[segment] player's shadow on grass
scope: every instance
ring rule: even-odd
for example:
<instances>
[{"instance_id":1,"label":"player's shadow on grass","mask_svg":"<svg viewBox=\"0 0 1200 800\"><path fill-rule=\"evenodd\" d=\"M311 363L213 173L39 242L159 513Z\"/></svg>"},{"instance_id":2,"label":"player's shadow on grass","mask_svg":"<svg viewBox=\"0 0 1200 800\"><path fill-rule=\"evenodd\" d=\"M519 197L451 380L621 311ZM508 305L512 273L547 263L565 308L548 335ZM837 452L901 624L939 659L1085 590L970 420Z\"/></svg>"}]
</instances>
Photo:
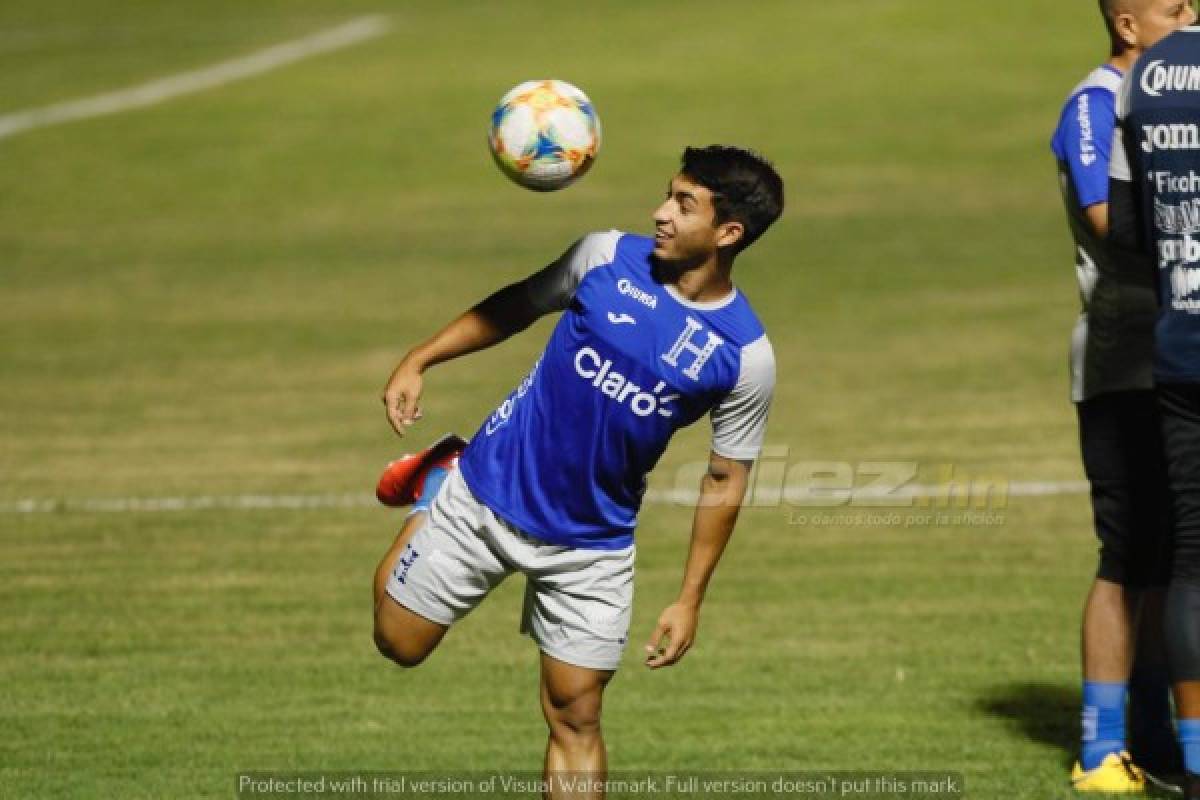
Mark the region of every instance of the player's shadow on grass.
<instances>
[{"instance_id":1,"label":"player's shadow on grass","mask_svg":"<svg viewBox=\"0 0 1200 800\"><path fill-rule=\"evenodd\" d=\"M976 701L976 708L988 715L1006 720L1010 726L1031 740L1060 748L1064 763L1069 765L1074 758L1079 736L1080 692L1078 688L1055 684L1025 682L992 687Z\"/></svg>"}]
</instances>

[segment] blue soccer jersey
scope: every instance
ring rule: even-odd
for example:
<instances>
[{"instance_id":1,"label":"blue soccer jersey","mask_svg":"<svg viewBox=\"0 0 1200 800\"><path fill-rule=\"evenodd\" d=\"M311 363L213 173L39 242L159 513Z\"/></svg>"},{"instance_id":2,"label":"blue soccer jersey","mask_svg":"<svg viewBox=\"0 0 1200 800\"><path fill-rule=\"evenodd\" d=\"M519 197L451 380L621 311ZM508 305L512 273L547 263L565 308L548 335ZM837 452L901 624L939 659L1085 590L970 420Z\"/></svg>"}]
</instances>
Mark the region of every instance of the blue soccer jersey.
<instances>
[{"instance_id":1,"label":"blue soccer jersey","mask_svg":"<svg viewBox=\"0 0 1200 800\"><path fill-rule=\"evenodd\" d=\"M1142 55L1123 85L1117 105L1121 123L1115 139L1111 169L1112 179L1130 187L1140 207L1142 245L1156 259L1160 307L1155 333L1155 377L1162 382L1200 382L1200 27L1192 26L1169 35Z\"/></svg>"},{"instance_id":2,"label":"blue soccer jersey","mask_svg":"<svg viewBox=\"0 0 1200 800\"><path fill-rule=\"evenodd\" d=\"M1104 65L1095 69L1073 89L1063 109L1051 142L1051 148L1070 179L1078 205L1085 208L1108 200L1108 173L1112 136L1115 126L1115 96L1122 77L1121 71L1110 65Z\"/></svg>"},{"instance_id":3,"label":"blue soccer jersey","mask_svg":"<svg viewBox=\"0 0 1200 800\"><path fill-rule=\"evenodd\" d=\"M1072 332L1069 359L1072 400L1078 403L1104 393L1152 389L1153 327L1157 311L1153 280L1130 263L1129 255L1112 246L1091 225L1084 209L1108 201L1111 143L1116 122L1115 99L1122 76L1120 71L1108 64L1092 70L1071 92L1063 108L1051 142L1058 166L1060 187L1075 248L1075 268L1082 305Z\"/></svg>"},{"instance_id":4,"label":"blue soccer jersey","mask_svg":"<svg viewBox=\"0 0 1200 800\"><path fill-rule=\"evenodd\" d=\"M744 295L735 289L724 299L707 303L688 302L673 286L656 281L649 238L611 231L586 235L555 262L526 281L530 299L542 311L564 310L538 363L476 433L460 459L462 474L473 493L502 519L538 539L554 544L595 549L618 549L630 546L648 472L655 466L674 432L708 414L713 422L713 451L725 457L752 461L760 451L774 385L775 366L770 342Z\"/></svg>"}]
</instances>

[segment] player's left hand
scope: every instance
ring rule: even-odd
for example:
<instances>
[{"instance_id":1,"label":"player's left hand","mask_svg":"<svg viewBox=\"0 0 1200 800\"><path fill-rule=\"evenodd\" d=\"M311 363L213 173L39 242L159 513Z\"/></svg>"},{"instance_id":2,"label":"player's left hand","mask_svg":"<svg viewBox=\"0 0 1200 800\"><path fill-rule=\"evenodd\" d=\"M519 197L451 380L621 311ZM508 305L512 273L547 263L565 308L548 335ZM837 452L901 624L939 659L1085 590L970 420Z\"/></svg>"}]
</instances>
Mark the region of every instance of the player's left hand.
<instances>
[{"instance_id":1,"label":"player's left hand","mask_svg":"<svg viewBox=\"0 0 1200 800\"><path fill-rule=\"evenodd\" d=\"M646 666L653 669L669 666L678 662L690 648L694 640L698 622L699 611L698 607L677 601L669 606L661 613L655 629L645 647L646 655ZM668 641L663 644L664 637Z\"/></svg>"}]
</instances>

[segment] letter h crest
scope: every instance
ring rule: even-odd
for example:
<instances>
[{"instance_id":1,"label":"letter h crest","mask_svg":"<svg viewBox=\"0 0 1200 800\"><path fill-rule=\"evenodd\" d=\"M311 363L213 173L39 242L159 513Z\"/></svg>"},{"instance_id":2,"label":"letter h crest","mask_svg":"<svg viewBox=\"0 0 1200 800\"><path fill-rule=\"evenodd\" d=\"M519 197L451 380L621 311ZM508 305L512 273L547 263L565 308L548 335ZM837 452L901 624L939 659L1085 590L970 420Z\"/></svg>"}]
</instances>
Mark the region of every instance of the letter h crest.
<instances>
[{"instance_id":1,"label":"letter h crest","mask_svg":"<svg viewBox=\"0 0 1200 800\"><path fill-rule=\"evenodd\" d=\"M699 380L699 375L704 365L711 357L715 351L724 341L721 337L710 331L706 331L708 340L701 346L692 341L693 335L703 329L703 324L689 316L686 320L686 327L681 333L669 351L661 356L662 360L674 367L679 368L679 357L686 351L693 353L694 359L688 367L682 369L682 373L693 380Z\"/></svg>"}]
</instances>

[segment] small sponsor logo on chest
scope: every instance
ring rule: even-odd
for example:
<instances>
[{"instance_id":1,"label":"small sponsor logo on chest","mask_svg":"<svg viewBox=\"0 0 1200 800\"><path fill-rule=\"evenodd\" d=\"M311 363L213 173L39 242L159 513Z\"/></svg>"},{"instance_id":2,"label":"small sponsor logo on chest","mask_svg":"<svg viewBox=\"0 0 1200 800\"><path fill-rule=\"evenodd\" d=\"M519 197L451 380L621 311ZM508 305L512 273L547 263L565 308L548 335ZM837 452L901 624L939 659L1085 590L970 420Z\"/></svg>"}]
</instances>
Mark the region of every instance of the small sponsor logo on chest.
<instances>
[{"instance_id":1,"label":"small sponsor logo on chest","mask_svg":"<svg viewBox=\"0 0 1200 800\"><path fill-rule=\"evenodd\" d=\"M1200 91L1200 66L1194 65L1165 65L1163 59L1156 59L1149 64L1142 73L1141 82L1142 90L1147 94L1154 97L1160 97L1163 92L1192 91Z\"/></svg>"},{"instance_id":2,"label":"small sponsor logo on chest","mask_svg":"<svg viewBox=\"0 0 1200 800\"><path fill-rule=\"evenodd\" d=\"M651 309L656 309L658 300L657 296L640 288L627 279L623 278L617 281L616 286L619 292L623 295L629 297L634 300Z\"/></svg>"},{"instance_id":3,"label":"small sponsor logo on chest","mask_svg":"<svg viewBox=\"0 0 1200 800\"><path fill-rule=\"evenodd\" d=\"M1200 150L1200 125L1192 124L1157 124L1142 126L1143 132L1142 150L1146 153L1161 151Z\"/></svg>"}]
</instances>

